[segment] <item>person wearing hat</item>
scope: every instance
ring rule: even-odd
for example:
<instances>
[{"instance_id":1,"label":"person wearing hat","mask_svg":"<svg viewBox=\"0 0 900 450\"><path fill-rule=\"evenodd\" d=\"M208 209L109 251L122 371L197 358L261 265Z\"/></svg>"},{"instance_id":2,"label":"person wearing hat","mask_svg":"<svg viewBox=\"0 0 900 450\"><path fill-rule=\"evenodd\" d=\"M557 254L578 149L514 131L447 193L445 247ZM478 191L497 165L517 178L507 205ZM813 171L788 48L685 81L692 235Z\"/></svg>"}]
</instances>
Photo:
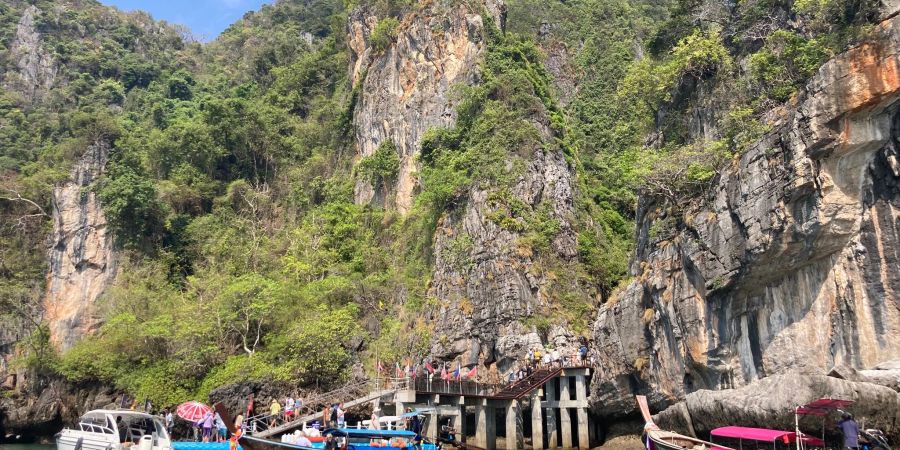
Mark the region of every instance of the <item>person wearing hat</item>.
<instances>
[{"instance_id":1,"label":"person wearing hat","mask_svg":"<svg viewBox=\"0 0 900 450\"><path fill-rule=\"evenodd\" d=\"M270 427L275 427L277 418L281 411L281 406L277 399L273 397L270 407L270 411L271 415L270 420Z\"/></svg>"}]
</instances>

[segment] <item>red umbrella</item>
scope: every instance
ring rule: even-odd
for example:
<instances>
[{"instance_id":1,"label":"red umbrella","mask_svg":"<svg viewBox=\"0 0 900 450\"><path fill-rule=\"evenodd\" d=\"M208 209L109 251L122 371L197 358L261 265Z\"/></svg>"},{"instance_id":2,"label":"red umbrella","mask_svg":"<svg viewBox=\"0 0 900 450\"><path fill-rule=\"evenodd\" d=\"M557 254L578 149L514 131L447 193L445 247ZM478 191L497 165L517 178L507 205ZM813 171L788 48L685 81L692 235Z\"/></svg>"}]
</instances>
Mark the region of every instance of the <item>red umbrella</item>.
<instances>
[{"instance_id":1,"label":"red umbrella","mask_svg":"<svg viewBox=\"0 0 900 450\"><path fill-rule=\"evenodd\" d=\"M199 402L194 401L190 401L177 406L176 412L178 416L188 421L196 422L204 418L206 414L212 412L211 408L208 406Z\"/></svg>"}]
</instances>

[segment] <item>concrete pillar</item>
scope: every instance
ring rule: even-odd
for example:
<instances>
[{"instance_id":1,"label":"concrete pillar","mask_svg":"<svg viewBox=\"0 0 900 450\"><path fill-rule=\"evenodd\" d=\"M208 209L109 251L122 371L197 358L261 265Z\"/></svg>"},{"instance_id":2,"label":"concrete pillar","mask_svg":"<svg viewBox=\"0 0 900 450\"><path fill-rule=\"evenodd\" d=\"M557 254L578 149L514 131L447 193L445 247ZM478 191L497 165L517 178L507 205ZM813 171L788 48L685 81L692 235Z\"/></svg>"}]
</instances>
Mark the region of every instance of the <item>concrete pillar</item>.
<instances>
[{"instance_id":1,"label":"concrete pillar","mask_svg":"<svg viewBox=\"0 0 900 450\"><path fill-rule=\"evenodd\" d=\"M590 449L590 430L588 413L586 407L579 407L577 410L577 422L578 444L578 449ZM586 380L585 375L578 375L575 377L576 387L576 399L582 406L587 401Z\"/></svg>"},{"instance_id":2,"label":"concrete pillar","mask_svg":"<svg viewBox=\"0 0 900 450\"><path fill-rule=\"evenodd\" d=\"M568 449L573 448L573 440L570 414L568 409L564 407L559 407L560 419L560 428L562 440L562 447ZM571 397L569 388L568 377L559 377L560 387L560 402L566 402L570 401Z\"/></svg>"},{"instance_id":3,"label":"concrete pillar","mask_svg":"<svg viewBox=\"0 0 900 450\"><path fill-rule=\"evenodd\" d=\"M405 412L405 405L404 403L400 401L396 401L395 404L395 415L398 416L402 416ZM405 429L405 426L403 425L404 421L400 421L396 424L395 428L398 429Z\"/></svg>"},{"instance_id":4,"label":"concrete pillar","mask_svg":"<svg viewBox=\"0 0 900 450\"><path fill-rule=\"evenodd\" d=\"M486 401L484 401L475 407L476 415L476 425L475 446L488 450L496 450L496 415L495 408L486 404Z\"/></svg>"},{"instance_id":5,"label":"concrete pillar","mask_svg":"<svg viewBox=\"0 0 900 450\"><path fill-rule=\"evenodd\" d=\"M461 442L466 442L467 438L466 419L466 408L464 398L460 396L459 401L459 406L458 404L459 413L454 419L453 426L459 434L458 435Z\"/></svg>"},{"instance_id":6,"label":"concrete pillar","mask_svg":"<svg viewBox=\"0 0 900 450\"><path fill-rule=\"evenodd\" d=\"M521 408L518 400L511 400L507 406L506 411L506 434L505 441L507 450L519 450L524 448L524 439L522 425Z\"/></svg>"},{"instance_id":7,"label":"concrete pillar","mask_svg":"<svg viewBox=\"0 0 900 450\"><path fill-rule=\"evenodd\" d=\"M436 441L440 427L440 418L438 408L439 403L440 405L440 399L439 395L434 395L434 396L430 404L436 408L433 413L427 416L427 426L425 432L426 432L425 436L433 441Z\"/></svg>"},{"instance_id":8,"label":"concrete pillar","mask_svg":"<svg viewBox=\"0 0 900 450\"><path fill-rule=\"evenodd\" d=\"M578 408L577 411L578 449L587 450L590 448L590 435L588 414L586 408Z\"/></svg>"},{"instance_id":9,"label":"concrete pillar","mask_svg":"<svg viewBox=\"0 0 900 450\"><path fill-rule=\"evenodd\" d=\"M532 431L532 448L536 450L544 450L543 413L540 395L540 391L535 391L531 397L531 409Z\"/></svg>"},{"instance_id":10,"label":"concrete pillar","mask_svg":"<svg viewBox=\"0 0 900 450\"><path fill-rule=\"evenodd\" d=\"M547 433L548 449L554 449L558 448L558 431L555 408L548 406L545 410L545 421L547 429ZM545 384L545 398L548 403L554 402L556 397L556 389L557 379L552 379Z\"/></svg>"}]
</instances>

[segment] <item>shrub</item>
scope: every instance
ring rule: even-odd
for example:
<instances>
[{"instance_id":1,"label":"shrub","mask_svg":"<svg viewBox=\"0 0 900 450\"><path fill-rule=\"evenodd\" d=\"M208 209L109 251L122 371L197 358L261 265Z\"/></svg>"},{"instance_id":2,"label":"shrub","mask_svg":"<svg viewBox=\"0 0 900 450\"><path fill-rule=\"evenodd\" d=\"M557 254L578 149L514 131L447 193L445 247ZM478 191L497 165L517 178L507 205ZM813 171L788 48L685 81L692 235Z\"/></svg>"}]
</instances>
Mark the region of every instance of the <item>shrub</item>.
<instances>
[{"instance_id":1,"label":"shrub","mask_svg":"<svg viewBox=\"0 0 900 450\"><path fill-rule=\"evenodd\" d=\"M387 50L387 49L397 36L397 27L399 26L399 22L396 18L390 17L386 17L377 23L370 36L370 43L373 50L377 53L381 53Z\"/></svg>"},{"instance_id":2,"label":"shrub","mask_svg":"<svg viewBox=\"0 0 900 450\"><path fill-rule=\"evenodd\" d=\"M764 48L750 57L749 69L751 78L758 86L764 96L780 102L788 100L794 93L830 56L829 50L817 39L808 39L790 31L784 30L779 30L771 34L766 40Z\"/></svg>"},{"instance_id":3,"label":"shrub","mask_svg":"<svg viewBox=\"0 0 900 450\"><path fill-rule=\"evenodd\" d=\"M388 140L381 143L373 155L361 159L357 167L358 173L365 179L376 185L386 185L393 181L395 181L399 173L400 165L400 160L395 144Z\"/></svg>"}]
</instances>

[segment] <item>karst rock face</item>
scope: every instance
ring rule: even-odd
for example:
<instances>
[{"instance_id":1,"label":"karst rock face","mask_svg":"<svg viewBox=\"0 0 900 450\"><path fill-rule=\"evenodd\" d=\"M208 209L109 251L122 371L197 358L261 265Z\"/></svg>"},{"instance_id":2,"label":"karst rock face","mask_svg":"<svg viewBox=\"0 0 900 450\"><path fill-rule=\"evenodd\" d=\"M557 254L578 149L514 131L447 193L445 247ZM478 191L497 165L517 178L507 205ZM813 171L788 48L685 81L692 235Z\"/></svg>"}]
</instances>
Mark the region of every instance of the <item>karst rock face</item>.
<instances>
[{"instance_id":1,"label":"karst rock face","mask_svg":"<svg viewBox=\"0 0 900 450\"><path fill-rule=\"evenodd\" d=\"M822 375L835 365L866 369L900 357L900 154L900 57L900 17L893 16L881 23L869 42L838 55L821 67L794 104L788 106L768 135L745 152L716 180L710 196L689 207L682 224L664 239L653 237L652 229L657 209L648 198L642 201L638 211L637 254L632 270L634 279L620 295L600 309L594 327L594 350L598 363L592 386L593 411L603 416L617 416L633 411L633 391L645 391L657 406L669 404L696 390L733 388L791 370Z\"/></svg>"},{"instance_id":2,"label":"karst rock face","mask_svg":"<svg viewBox=\"0 0 900 450\"><path fill-rule=\"evenodd\" d=\"M453 126L458 96L453 93L459 86L475 84L479 79L479 67L485 51L485 25L482 13L498 8L491 0L485 8L474 8L464 3L437 1L423 10L411 13L400 20L395 41L382 50L372 48L369 39L379 19L363 9L354 12L349 23L349 44L351 52L351 78L359 93L353 121L359 158L370 157L385 142L394 143L400 158L399 173L394 186L374 186L361 179L355 187L355 198L358 203L376 202L404 213L411 208L417 184L416 161L424 134L431 128ZM394 192L393 198L384 198L385 191Z\"/></svg>"},{"instance_id":3,"label":"karst rock face","mask_svg":"<svg viewBox=\"0 0 900 450\"><path fill-rule=\"evenodd\" d=\"M435 265L430 296L442 302L433 313L433 319L441 325L435 329L438 337L432 348L432 354L444 359L462 358L463 364L474 364L478 362L497 363L500 373L511 369L516 361L524 358L530 349L543 349L542 340L533 327L524 325L527 318L543 313L549 305L548 285L552 280L528 248L520 245L521 235L501 227L490 219L490 190L475 190L464 205L441 219L435 237ZM543 200L551 205L551 216L561 224L561 230L552 243L552 256L564 260L577 256L576 236L571 225L574 217L573 198L574 174L560 151L550 152L535 148L524 175L513 190L513 195L524 204L536 209ZM571 354L577 348L576 337L563 327L554 327L544 339L563 354Z\"/></svg>"},{"instance_id":4,"label":"karst rock face","mask_svg":"<svg viewBox=\"0 0 900 450\"><path fill-rule=\"evenodd\" d=\"M107 222L96 194L92 190L92 183L102 174L108 158L109 144L98 142L88 147L73 169L69 180L56 186L53 191L53 232L51 236L49 255L49 269L44 301L45 315L50 331L51 341L57 349L64 351L72 346L84 336L95 331L99 324L95 312L96 301L115 276L116 258L113 238L107 227Z\"/></svg>"},{"instance_id":5,"label":"karst rock face","mask_svg":"<svg viewBox=\"0 0 900 450\"><path fill-rule=\"evenodd\" d=\"M9 65L2 85L10 92L15 92L23 98L26 103L37 102L54 86L58 68L52 56L44 47L34 19L41 13L37 6L31 5L25 9L18 23L9 53Z\"/></svg>"}]
</instances>

